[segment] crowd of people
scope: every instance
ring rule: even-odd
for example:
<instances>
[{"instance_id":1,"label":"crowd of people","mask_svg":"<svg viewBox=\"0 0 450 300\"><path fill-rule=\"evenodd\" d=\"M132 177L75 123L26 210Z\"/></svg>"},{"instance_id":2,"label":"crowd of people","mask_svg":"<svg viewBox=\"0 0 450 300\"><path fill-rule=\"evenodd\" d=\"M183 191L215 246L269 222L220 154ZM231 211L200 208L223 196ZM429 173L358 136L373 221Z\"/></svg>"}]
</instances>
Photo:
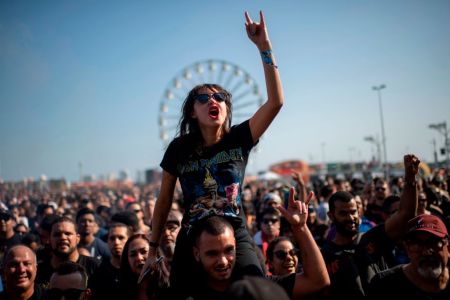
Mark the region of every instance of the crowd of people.
<instances>
[{"instance_id":1,"label":"crowd of people","mask_svg":"<svg viewBox=\"0 0 450 300\"><path fill-rule=\"evenodd\" d=\"M418 159L408 154L405 158L405 176L387 181L381 178L366 179L336 179L331 176L304 183L301 175L294 172L290 182L296 182L294 190L289 190L289 181L253 181L245 183L241 196L247 230L253 238L255 252L265 277L281 287L283 292L293 299L308 299L374 298L379 296L410 295L410 299L448 299L448 227L450 222L449 175L445 169L436 170L430 178L416 176ZM138 280L149 254L155 203L158 192L159 182L151 185L84 188L80 187L61 190L35 189L25 186L19 188L6 184L0 186L0 255L2 262L3 289L0 299L41 299L45 296L75 294L77 299L139 299L170 298L170 273L178 234L183 224L183 197L178 185L158 246L158 268L138 284ZM200 299L220 298L221 293L232 289L230 283L255 280L235 270L236 241L233 226L224 218L215 216L209 218L192 232L193 239L192 252L196 262L204 267L189 270L200 291L205 293ZM60 279L71 276L79 277L78 286L63 286L73 281ZM222 280L232 275L233 281ZM303 221L308 230L301 226Z\"/></svg>"},{"instance_id":2,"label":"crowd of people","mask_svg":"<svg viewBox=\"0 0 450 300\"><path fill-rule=\"evenodd\" d=\"M262 12L259 23L255 22L245 13L248 39L257 47L263 65L268 99L249 120L232 127L232 95L217 84L201 84L191 90L184 101L178 135L169 145L161 162L162 180L149 185L85 186L80 185L69 188L51 189L5 184L0 184L0 260L2 264L2 288L0 299L279 299L374 299L406 296L410 299L450 299L450 291L448 266L449 246L448 226L450 211L448 170L437 169L431 178L421 178L419 172L420 159L410 153L404 156L405 175L387 182L384 178L340 179L330 177L305 182L303 174L292 172L292 187L289 182L246 181L244 177L247 161L252 149L276 117L284 102L281 80Z\"/></svg>"}]
</instances>

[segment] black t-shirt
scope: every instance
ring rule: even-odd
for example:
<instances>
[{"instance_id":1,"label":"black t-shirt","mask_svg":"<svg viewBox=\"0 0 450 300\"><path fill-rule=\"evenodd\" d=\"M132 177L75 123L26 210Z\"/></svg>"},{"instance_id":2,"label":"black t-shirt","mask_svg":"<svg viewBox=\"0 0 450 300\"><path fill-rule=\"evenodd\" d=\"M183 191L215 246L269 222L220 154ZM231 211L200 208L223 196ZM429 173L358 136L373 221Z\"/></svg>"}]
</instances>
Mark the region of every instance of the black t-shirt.
<instances>
[{"instance_id":1,"label":"black t-shirt","mask_svg":"<svg viewBox=\"0 0 450 300\"><path fill-rule=\"evenodd\" d=\"M208 147L199 147L195 145L189 135L174 139L168 147L160 165L164 170L178 178L183 191L184 207L187 213L183 222L192 224L199 220L211 215L220 215L232 218L240 217L241 207L241 189L245 173L245 169L251 149L254 145L248 120L236 126L233 126L227 134L217 143Z\"/></svg>"},{"instance_id":2,"label":"black t-shirt","mask_svg":"<svg viewBox=\"0 0 450 300\"><path fill-rule=\"evenodd\" d=\"M3 258L6 253L8 250L10 248L21 243L21 235L17 234L19 233L14 233L14 234L11 238L7 239L0 239L0 265L3 261Z\"/></svg>"},{"instance_id":3,"label":"black t-shirt","mask_svg":"<svg viewBox=\"0 0 450 300\"><path fill-rule=\"evenodd\" d=\"M229 295L225 292L219 292L214 290L210 288L205 284L202 289L198 290L195 296L186 299L203 300L221 300L230 299ZM265 278L280 285L292 299L293 288L294 288L296 276L298 274L292 273L294 274L289 274L285 276L269 276ZM235 276L235 281L242 279L244 279L240 276Z\"/></svg>"},{"instance_id":4,"label":"black t-shirt","mask_svg":"<svg viewBox=\"0 0 450 300\"><path fill-rule=\"evenodd\" d=\"M46 260L38 263L38 269L36 278L35 282L45 288L48 286L51 276L55 270L53 268L50 260ZM86 256L80 254L78 259L76 262L84 267L87 273L88 279L93 275L95 271L100 265L100 261L95 258Z\"/></svg>"},{"instance_id":5,"label":"black t-shirt","mask_svg":"<svg viewBox=\"0 0 450 300\"><path fill-rule=\"evenodd\" d=\"M93 295L93 299L118 299L120 292L120 269L116 268L107 260L103 260L101 264L91 277L89 281L89 287L91 288Z\"/></svg>"},{"instance_id":6,"label":"black t-shirt","mask_svg":"<svg viewBox=\"0 0 450 300\"><path fill-rule=\"evenodd\" d=\"M322 254L330 277L331 285L329 290L325 291L325 293L330 293L331 299L361 299L365 296L359 273L359 269L355 257L356 249L358 240L355 240L354 243L347 245L338 245L331 241L325 241L321 249Z\"/></svg>"},{"instance_id":7,"label":"black t-shirt","mask_svg":"<svg viewBox=\"0 0 450 300\"><path fill-rule=\"evenodd\" d=\"M339 246L330 241L326 241L321 250L330 276L331 284L331 292L334 297L343 297L360 298L364 296L368 285L373 276L396 265L396 261L394 255L396 247L395 243L387 236L384 224L380 224L356 239L351 245Z\"/></svg>"},{"instance_id":8,"label":"black t-shirt","mask_svg":"<svg viewBox=\"0 0 450 300\"><path fill-rule=\"evenodd\" d=\"M450 299L450 284L447 284L447 286L444 290L437 294L428 294L421 290L410 281L405 275L403 269L403 264L377 274L373 278L370 284L367 292L368 292L369 299L379 300L380 299L396 299L419 300L446 300Z\"/></svg>"},{"instance_id":9,"label":"black t-shirt","mask_svg":"<svg viewBox=\"0 0 450 300\"><path fill-rule=\"evenodd\" d=\"M388 238L385 228L384 223L371 229L363 235L356 250L360 274L364 288L366 288L374 275L397 265L395 255L396 246L394 242Z\"/></svg>"},{"instance_id":10,"label":"black t-shirt","mask_svg":"<svg viewBox=\"0 0 450 300\"><path fill-rule=\"evenodd\" d=\"M34 287L34 292L31 297L26 300L39 300L44 299L44 294L40 286L36 285ZM6 293L5 289L4 291L0 293L0 300L6 300L13 299Z\"/></svg>"}]
</instances>

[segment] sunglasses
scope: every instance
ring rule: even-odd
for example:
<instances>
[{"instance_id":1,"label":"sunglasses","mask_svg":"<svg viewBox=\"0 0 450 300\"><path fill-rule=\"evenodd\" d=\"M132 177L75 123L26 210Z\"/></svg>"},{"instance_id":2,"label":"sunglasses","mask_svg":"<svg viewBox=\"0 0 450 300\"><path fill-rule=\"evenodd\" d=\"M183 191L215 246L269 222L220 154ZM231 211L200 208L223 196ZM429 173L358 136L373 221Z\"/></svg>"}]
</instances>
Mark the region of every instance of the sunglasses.
<instances>
[{"instance_id":1,"label":"sunglasses","mask_svg":"<svg viewBox=\"0 0 450 300\"><path fill-rule=\"evenodd\" d=\"M135 209L134 211L136 214L140 212L142 212L142 210L140 209Z\"/></svg>"},{"instance_id":2,"label":"sunglasses","mask_svg":"<svg viewBox=\"0 0 450 300\"><path fill-rule=\"evenodd\" d=\"M264 218L263 221L263 223L267 225L269 224L273 224L278 222L279 220L276 218Z\"/></svg>"},{"instance_id":3,"label":"sunglasses","mask_svg":"<svg viewBox=\"0 0 450 300\"><path fill-rule=\"evenodd\" d=\"M84 290L71 288L69 289L64 289L64 290L56 288L52 288L47 291L48 299L51 300L59 300L64 296L66 300L78 300L83 292L84 292Z\"/></svg>"},{"instance_id":4,"label":"sunglasses","mask_svg":"<svg viewBox=\"0 0 450 300\"><path fill-rule=\"evenodd\" d=\"M278 250L274 252L275 257L281 260L285 260L286 259L288 254L292 257L297 256L298 250L294 249L292 249L288 251L280 250Z\"/></svg>"},{"instance_id":5,"label":"sunglasses","mask_svg":"<svg viewBox=\"0 0 450 300\"><path fill-rule=\"evenodd\" d=\"M207 103L209 101L210 97L215 100L219 102L222 102L226 100L227 96L227 94L225 93L214 93L210 94L198 94L194 96L194 99L200 103L203 104Z\"/></svg>"}]
</instances>

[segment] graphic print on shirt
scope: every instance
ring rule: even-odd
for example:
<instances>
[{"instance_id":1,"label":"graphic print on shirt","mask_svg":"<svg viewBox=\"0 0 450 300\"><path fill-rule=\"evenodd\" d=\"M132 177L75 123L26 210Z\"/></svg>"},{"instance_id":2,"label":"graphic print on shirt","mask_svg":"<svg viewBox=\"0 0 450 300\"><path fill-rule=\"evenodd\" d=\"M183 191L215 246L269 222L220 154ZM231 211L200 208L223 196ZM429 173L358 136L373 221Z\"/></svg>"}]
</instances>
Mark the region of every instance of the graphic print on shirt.
<instances>
[{"instance_id":1,"label":"graphic print on shirt","mask_svg":"<svg viewBox=\"0 0 450 300\"><path fill-rule=\"evenodd\" d=\"M239 193L239 183L233 183L224 187L226 197L221 196L219 193L219 185L216 180L212 175L209 169L205 168L206 173L203 181L202 192L203 190L202 196L196 198L193 203L189 212L190 214L191 223L211 215L230 216L236 216L239 212L237 201Z\"/></svg>"}]
</instances>

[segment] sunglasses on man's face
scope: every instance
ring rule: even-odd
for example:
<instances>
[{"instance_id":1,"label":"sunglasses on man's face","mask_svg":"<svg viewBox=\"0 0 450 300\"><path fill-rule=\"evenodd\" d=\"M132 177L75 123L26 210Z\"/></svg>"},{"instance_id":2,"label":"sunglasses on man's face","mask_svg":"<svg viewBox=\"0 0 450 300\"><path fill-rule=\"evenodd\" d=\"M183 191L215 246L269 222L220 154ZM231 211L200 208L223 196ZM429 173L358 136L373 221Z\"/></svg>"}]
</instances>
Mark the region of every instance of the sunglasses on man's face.
<instances>
[{"instance_id":1,"label":"sunglasses on man's face","mask_svg":"<svg viewBox=\"0 0 450 300\"><path fill-rule=\"evenodd\" d=\"M224 93L213 93L211 94L198 94L194 96L194 99L200 103L203 104L207 103L209 101L210 97L215 100L219 102L222 102L226 100L227 95Z\"/></svg>"},{"instance_id":2,"label":"sunglasses on man's face","mask_svg":"<svg viewBox=\"0 0 450 300\"><path fill-rule=\"evenodd\" d=\"M286 259L288 254L292 257L297 256L297 252L299 252L295 249L292 249L288 251L280 250L278 250L274 252L275 257L279 259L280 260L284 260Z\"/></svg>"},{"instance_id":3,"label":"sunglasses on man's face","mask_svg":"<svg viewBox=\"0 0 450 300\"><path fill-rule=\"evenodd\" d=\"M64 289L64 290L56 288L52 288L47 291L48 299L51 300L59 300L64 296L66 300L78 300L83 292L84 292L84 290L71 288L72 289Z\"/></svg>"},{"instance_id":4,"label":"sunglasses on man's face","mask_svg":"<svg viewBox=\"0 0 450 300\"><path fill-rule=\"evenodd\" d=\"M278 222L279 221L278 218L264 218L263 221L263 223L267 225L270 224L274 224Z\"/></svg>"}]
</instances>

